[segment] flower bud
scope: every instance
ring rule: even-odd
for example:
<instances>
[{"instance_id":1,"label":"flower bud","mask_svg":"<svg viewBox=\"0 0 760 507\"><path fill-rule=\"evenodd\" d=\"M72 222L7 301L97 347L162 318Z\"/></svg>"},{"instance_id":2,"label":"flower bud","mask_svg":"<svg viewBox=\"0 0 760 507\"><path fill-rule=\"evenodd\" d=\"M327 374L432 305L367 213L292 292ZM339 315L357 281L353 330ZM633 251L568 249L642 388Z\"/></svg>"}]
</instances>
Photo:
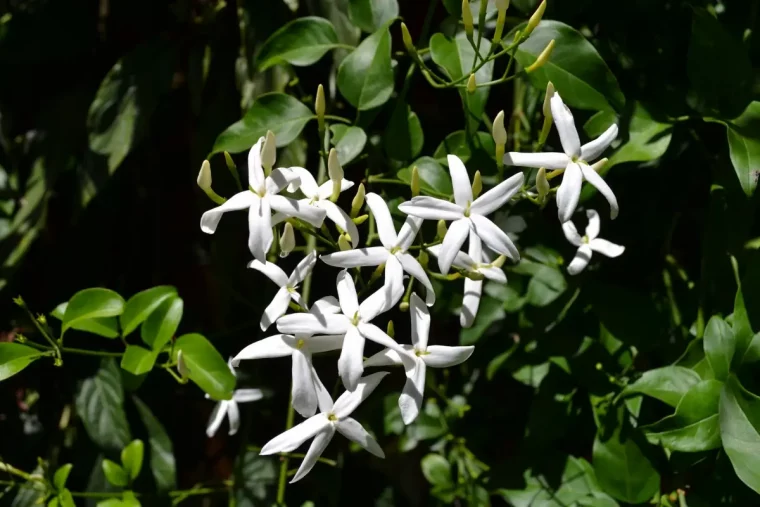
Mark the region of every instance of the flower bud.
<instances>
[{"instance_id":1,"label":"flower bud","mask_svg":"<svg viewBox=\"0 0 760 507\"><path fill-rule=\"evenodd\" d=\"M485 278L483 274L479 272L475 271L467 271L465 274L466 277L472 280L477 281L481 281Z\"/></svg>"},{"instance_id":2,"label":"flower bud","mask_svg":"<svg viewBox=\"0 0 760 507\"><path fill-rule=\"evenodd\" d=\"M399 310L402 312L406 312L409 310L409 306L410 306L408 301L402 301L399 305Z\"/></svg>"},{"instance_id":3,"label":"flower bud","mask_svg":"<svg viewBox=\"0 0 760 507\"><path fill-rule=\"evenodd\" d=\"M363 214L365 215L362 215L352 219L352 220L356 225L360 225L364 223L369 217L369 215L367 214Z\"/></svg>"},{"instance_id":4,"label":"flower bud","mask_svg":"<svg viewBox=\"0 0 760 507\"><path fill-rule=\"evenodd\" d=\"M209 160L204 160L197 178L197 183L199 187L205 192L206 192L212 188L212 177Z\"/></svg>"},{"instance_id":5,"label":"flower bud","mask_svg":"<svg viewBox=\"0 0 760 507\"><path fill-rule=\"evenodd\" d=\"M477 88L477 84L475 74L471 74L467 82L466 88L468 93L473 94L476 90Z\"/></svg>"},{"instance_id":6,"label":"flower bud","mask_svg":"<svg viewBox=\"0 0 760 507\"><path fill-rule=\"evenodd\" d=\"M471 40L473 36L474 27L472 13L470 7L469 0L462 0L462 18L467 38Z\"/></svg>"},{"instance_id":7,"label":"flower bud","mask_svg":"<svg viewBox=\"0 0 760 507\"><path fill-rule=\"evenodd\" d=\"M423 268L428 266L429 260L429 256L427 252L423 249L421 249L418 254L417 259L420 264Z\"/></svg>"},{"instance_id":8,"label":"flower bud","mask_svg":"<svg viewBox=\"0 0 760 507\"><path fill-rule=\"evenodd\" d=\"M364 204L365 196L365 188L363 184L364 183L360 183L357 189L356 195L352 201L352 206L350 214L350 218L356 218Z\"/></svg>"},{"instance_id":9,"label":"flower bud","mask_svg":"<svg viewBox=\"0 0 760 507\"><path fill-rule=\"evenodd\" d=\"M548 195L550 189L550 185L548 180L546 176L546 169L542 167L538 171L536 178L536 187L538 191L538 199L543 203Z\"/></svg>"},{"instance_id":10,"label":"flower bud","mask_svg":"<svg viewBox=\"0 0 760 507\"><path fill-rule=\"evenodd\" d=\"M393 338L395 337L395 333L394 324L392 320L390 320L387 325L387 329L386 333L389 337Z\"/></svg>"},{"instance_id":11,"label":"flower bud","mask_svg":"<svg viewBox=\"0 0 760 507\"><path fill-rule=\"evenodd\" d=\"M598 161L592 165L591 166L591 167L594 171L598 173L606 164L609 160L607 158L603 158Z\"/></svg>"},{"instance_id":12,"label":"flower bud","mask_svg":"<svg viewBox=\"0 0 760 507\"><path fill-rule=\"evenodd\" d=\"M530 18L523 34L526 39L538 25L543 17L546 7L546 0L543 0L534 13Z\"/></svg>"},{"instance_id":13,"label":"flower bud","mask_svg":"<svg viewBox=\"0 0 760 507\"><path fill-rule=\"evenodd\" d=\"M419 171L417 165L412 168L411 180L410 184L412 197L418 196L420 192L420 186Z\"/></svg>"},{"instance_id":14,"label":"flower bud","mask_svg":"<svg viewBox=\"0 0 760 507\"><path fill-rule=\"evenodd\" d=\"M338 239L338 245L340 250L343 251L351 250L352 248L350 243L345 234L342 234Z\"/></svg>"},{"instance_id":15,"label":"flower bud","mask_svg":"<svg viewBox=\"0 0 760 507\"><path fill-rule=\"evenodd\" d=\"M406 50L410 56L415 62L419 62L419 56L415 47L412 39L407 27L405 23L401 22L402 39Z\"/></svg>"},{"instance_id":16,"label":"flower bud","mask_svg":"<svg viewBox=\"0 0 760 507\"><path fill-rule=\"evenodd\" d=\"M538 57L535 62L525 69L526 73L530 74L530 73L534 72L539 69L546 64L550 57L553 50L556 40L552 39Z\"/></svg>"},{"instance_id":17,"label":"flower bud","mask_svg":"<svg viewBox=\"0 0 760 507\"><path fill-rule=\"evenodd\" d=\"M295 247L295 237L293 228L290 222L285 222L284 229L279 241L280 249L280 257L283 258L288 256L292 251Z\"/></svg>"},{"instance_id":18,"label":"flower bud","mask_svg":"<svg viewBox=\"0 0 760 507\"><path fill-rule=\"evenodd\" d=\"M316 95L314 107L318 122L319 131L324 131L324 117L326 108L326 104L323 85L319 83Z\"/></svg>"},{"instance_id":19,"label":"flower bud","mask_svg":"<svg viewBox=\"0 0 760 507\"><path fill-rule=\"evenodd\" d=\"M447 228L446 223L444 220L439 220L437 223L437 237L442 240L445 236L447 232Z\"/></svg>"},{"instance_id":20,"label":"flower bud","mask_svg":"<svg viewBox=\"0 0 760 507\"><path fill-rule=\"evenodd\" d=\"M473 199L476 199L480 194L482 190L482 178L479 170L475 172L473 179L472 188Z\"/></svg>"},{"instance_id":21,"label":"flower bud","mask_svg":"<svg viewBox=\"0 0 760 507\"><path fill-rule=\"evenodd\" d=\"M551 99L555 93L555 88L552 82L550 80L547 84L545 96L542 108L542 111L545 117L549 118L550 121L553 118L551 108Z\"/></svg>"},{"instance_id":22,"label":"flower bud","mask_svg":"<svg viewBox=\"0 0 760 507\"><path fill-rule=\"evenodd\" d=\"M506 12L510 4L510 0L495 0L495 4L498 11L502 11Z\"/></svg>"},{"instance_id":23,"label":"flower bud","mask_svg":"<svg viewBox=\"0 0 760 507\"><path fill-rule=\"evenodd\" d=\"M329 177L333 184L333 191L330 198L333 202L337 200L341 190L341 184L344 177L344 171L339 161L337 152L335 148L332 148L329 153L328 158L328 171Z\"/></svg>"},{"instance_id":24,"label":"flower bud","mask_svg":"<svg viewBox=\"0 0 760 507\"><path fill-rule=\"evenodd\" d=\"M271 131L267 131L266 137L261 152L261 162L267 176L271 172L276 160L276 141L274 133Z\"/></svg>"},{"instance_id":25,"label":"flower bud","mask_svg":"<svg viewBox=\"0 0 760 507\"><path fill-rule=\"evenodd\" d=\"M506 260L506 256L502 255L500 255L496 260L491 263L491 267L501 268Z\"/></svg>"},{"instance_id":26,"label":"flower bud","mask_svg":"<svg viewBox=\"0 0 760 507\"><path fill-rule=\"evenodd\" d=\"M507 143L507 132L504 125L504 111L500 111L495 118L493 123L492 130L492 135L495 143L503 145Z\"/></svg>"},{"instance_id":27,"label":"flower bud","mask_svg":"<svg viewBox=\"0 0 760 507\"><path fill-rule=\"evenodd\" d=\"M509 0L496 0L495 3L498 11L496 24L495 31L493 39L493 44L500 44L506 19L506 12L509 6Z\"/></svg>"}]
</instances>

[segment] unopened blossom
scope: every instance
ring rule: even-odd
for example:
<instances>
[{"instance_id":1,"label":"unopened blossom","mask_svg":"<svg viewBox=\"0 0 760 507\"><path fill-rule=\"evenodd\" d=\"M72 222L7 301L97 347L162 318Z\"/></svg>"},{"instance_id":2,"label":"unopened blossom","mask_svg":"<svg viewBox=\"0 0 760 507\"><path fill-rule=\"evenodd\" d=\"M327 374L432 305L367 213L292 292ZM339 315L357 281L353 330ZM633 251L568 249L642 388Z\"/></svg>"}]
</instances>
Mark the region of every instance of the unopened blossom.
<instances>
[{"instance_id":1,"label":"unopened blossom","mask_svg":"<svg viewBox=\"0 0 760 507\"><path fill-rule=\"evenodd\" d=\"M430 317L429 310L417 295L413 293L410 299L411 333L412 345L405 344L401 346L414 356L414 362L403 361L397 352L391 349L386 349L374 355L365 361L364 367L396 365L404 365L407 379L398 403L403 420L407 425L414 421L418 415L422 405L425 384L426 370L428 366L435 368L448 368L462 363L470 357L474 350L474 346L452 346L428 345L430 326Z\"/></svg>"},{"instance_id":2,"label":"unopened blossom","mask_svg":"<svg viewBox=\"0 0 760 507\"><path fill-rule=\"evenodd\" d=\"M550 169L565 169L563 179L557 191L558 216L562 223L570 220L578 204L584 179L597 189L608 201L611 209L610 213L612 220L618 215L619 209L616 197L605 181L590 165L598 158L616 138L618 134L618 125L612 125L596 139L584 145L580 145L580 138L571 112L556 91L550 99L550 103L553 119L558 131L564 153L526 153L510 152L504 156L504 163L509 165Z\"/></svg>"},{"instance_id":3,"label":"unopened blossom","mask_svg":"<svg viewBox=\"0 0 760 507\"><path fill-rule=\"evenodd\" d=\"M568 266L568 273L574 275L583 271L588 264L594 251L612 258L620 256L626 248L610 242L599 237L600 227L600 219L598 213L594 210L587 210L586 214L589 222L585 230L585 235L581 237L572 221L565 222L562 226L565 235L569 242L578 247L576 255Z\"/></svg>"},{"instance_id":4,"label":"unopened blossom","mask_svg":"<svg viewBox=\"0 0 760 507\"><path fill-rule=\"evenodd\" d=\"M238 389L233 392L232 399L219 401L212 412L207 425L206 433L209 438L213 437L218 430L225 416L227 416L229 423L229 429L228 434L233 435L237 433L240 425L240 413L238 403L243 403L257 401L263 398L263 393L260 389L249 388L245 389ZM236 373L232 365L232 360L229 360L228 365L234 376ZM207 393L206 397L208 400L209 396Z\"/></svg>"},{"instance_id":5,"label":"unopened blossom","mask_svg":"<svg viewBox=\"0 0 760 507\"><path fill-rule=\"evenodd\" d=\"M369 339L385 347L397 350L406 357L406 352L391 338L383 331L371 322L375 317L392 306L391 300L401 296L390 294L394 287L383 287L364 300L360 306L354 282L347 270L342 270L337 278L337 287L341 313L316 316L309 313L299 313L283 316L277 322L277 328L282 333L295 335L302 334L310 334L339 335L344 336L342 349L338 362L338 370L344 385L350 391L355 391L363 371L363 355L365 340Z\"/></svg>"},{"instance_id":6,"label":"unopened blossom","mask_svg":"<svg viewBox=\"0 0 760 507\"><path fill-rule=\"evenodd\" d=\"M463 162L456 155L447 155L454 196L454 203L441 199L425 196L420 196L399 205L398 209L407 214L428 220L440 220L453 221L446 232L438 258L439 268L443 274L448 273L452 262L471 230L490 248L499 254L507 256L515 260L520 260L519 252L508 236L486 216L499 209L517 193L523 184L524 176L520 173L514 175L474 200L469 176Z\"/></svg>"},{"instance_id":7,"label":"unopened blossom","mask_svg":"<svg viewBox=\"0 0 760 507\"><path fill-rule=\"evenodd\" d=\"M381 458L385 457L384 452L375 439L363 428L361 424L350 416L359 405L372 393L379 383L388 373L380 372L359 379L355 391L346 391L333 403L329 394L320 381L317 380L318 387L319 413L274 438L264 445L259 455L268 455L294 451L307 440L314 439L291 483L298 481L310 472L330 442L336 430L374 455Z\"/></svg>"},{"instance_id":8,"label":"unopened blossom","mask_svg":"<svg viewBox=\"0 0 760 507\"><path fill-rule=\"evenodd\" d=\"M342 349L343 335L314 336L310 333L301 333L296 335L280 334L265 338L251 344L238 353L232 360L232 365L237 367L241 360L272 358L291 356L292 360L292 387L291 396L293 408L304 417L309 417L315 414L318 406L317 387L319 380L312 363L312 354ZM340 313L340 307L337 300L332 295L315 302L310 309L310 313L317 316Z\"/></svg>"},{"instance_id":9,"label":"unopened blossom","mask_svg":"<svg viewBox=\"0 0 760 507\"><path fill-rule=\"evenodd\" d=\"M479 238L471 233L469 243L468 254L461 251L457 252L453 262L454 266L469 272L478 274L485 278L498 283L507 284L507 279L503 270L488 261L482 249L482 244ZM483 280L478 280L466 277L464 283L463 303L460 313L460 325L465 328L471 327L477 314L482 294ZM440 255L441 245L436 245L427 249L431 254L437 257Z\"/></svg>"},{"instance_id":10,"label":"unopened blossom","mask_svg":"<svg viewBox=\"0 0 760 507\"><path fill-rule=\"evenodd\" d=\"M272 301L264 311L260 323L261 330L265 330L279 318L286 313L291 300L306 310L306 305L298 291L298 287L311 272L317 259L316 251L312 251L303 259L299 263L289 277L278 265L268 261L262 262L256 259L250 262L248 267L259 271L280 287Z\"/></svg>"},{"instance_id":11,"label":"unopened blossom","mask_svg":"<svg viewBox=\"0 0 760 507\"><path fill-rule=\"evenodd\" d=\"M261 262L265 262L267 253L273 243L272 220L272 210L280 213L286 217L297 217L316 227L321 226L325 216L325 210L277 194L289 185L296 187L300 184L298 174L290 169L284 168L273 169L269 176L265 177L261 159L261 149L265 138L263 136L250 150L248 157L249 188L236 194L221 205L204 213L201 218L201 231L213 235L223 214L229 211L249 209L249 233L248 246L255 258Z\"/></svg>"},{"instance_id":12,"label":"unopened blossom","mask_svg":"<svg viewBox=\"0 0 760 507\"><path fill-rule=\"evenodd\" d=\"M407 273L421 282L426 287L426 299L428 306L435 303L435 295L433 287L424 269L419 263L416 258L407 252L418 232L423 219L409 216L397 234L387 205L383 198L374 193L368 193L365 198L367 203L371 210L376 222L378 235L383 246L363 248L323 255L319 258L331 266L346 268L365 266L378 266L385 263L385 284L396 286L391 290L400 298L403 293L403 272ZM390 304L396 304L398 299Z\"/></svg>"}]
</instances>

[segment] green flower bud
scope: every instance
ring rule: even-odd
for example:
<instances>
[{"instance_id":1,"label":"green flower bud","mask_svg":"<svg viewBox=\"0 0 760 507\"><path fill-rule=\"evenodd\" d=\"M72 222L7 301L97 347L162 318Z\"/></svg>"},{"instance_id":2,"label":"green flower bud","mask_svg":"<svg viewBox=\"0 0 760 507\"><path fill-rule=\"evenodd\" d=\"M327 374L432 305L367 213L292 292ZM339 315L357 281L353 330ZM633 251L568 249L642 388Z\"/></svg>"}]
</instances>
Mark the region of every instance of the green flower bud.
<instances>
[{"instance_id":1,"label":"green flower bud","mask_svg":"<svg viewBox=\"0 0 760 507\"><path fill-rule=\"evenodd\" d=\"M266 174L270 174L273 167L276 161L276 141L274 133L271 131L267 131L266 136L261 153L261 162Z\"/></svg>"},{"instance_id":2,"label":"green flower bud","mask_svg":"<svg viewBox=\"0 0 760 507\"><path fill-rule=\"evenodd\" d=\"M363 215L359 216L352 219L352 220L356 225L360 225L364 223L369 217L368 213Z\"/></svg>"},{"instance_id":3,"label":"green flower bud","mask_svg":"<svg viewBox=\"0 0 760 507\"><path fill-rule=\"evenodd\" d=\"M545 96L543 104L542 109L544 116L550 120L553 118L550 103L551 99L555 92L555 88L552 82L550 80L547 84Z\"/></svg>"},{"instance_id":4,"label":"green flower bud","mask_svg":"<svg viewBox=\"0 0 760 507\"><path fill-rule=\"evenodd\" d=\"M477 84L475 74L471 74L467 82L466 88L468 93L473 94L476 90L477 88Z\"/></svg>"},{"instance_id":5,"label":"green flower bud","mask_svg":"<svg viewBox=\"0 0 760 507\"><path fill-rule=\"evenodd\" d=\"M363 184L364 183L360 183L357 189L356 195L352 201L352 206L350 214L350 218L356 218L364 204L365 196L365 188Z\"/></svg>"},{"instance_id":6,"label":"green flower bud","mask_svg":"<svg viewBox=\"0 0 760 507\"><path fill-rule=\"evenodd\" d=\"M420 192L420 184L419 171L417 166L412 167L411 183L410 181L411 193L412 197L418 196Z\"/></svg>"},{"instance_id":7,"label":"green flower bud","mask_svg":"<svg viewBox=\"0 0 760 507\"><path fill-rule=\"evenodd\" d=\"M437 237L442 240L445 236L447 232L447 228L446 223L444 220L439 220L437 223Z\"/></svg>"},{"instance_id":8,"label":"green flower bud","mask_svg":"<svg viewBox=\"0 0 760 507\"><path fill-rule=\"evenodd\" d=\"M492 134L494 141L497 145L505 145L507 141L507 132L505 128L504 121L504 111L500 111L496 116L493 123L492 130Z\"/></svg>"},{"instance_id":9,"label":"green flower bud","mask_svg":"<svg viewBox=\"0 0 760 507\"><path fill-rule=\"evenodd\" d=\"M462 18L466 34L466 35L471 40L473 36L474 26L472 14L470 9L469 0L462 0Z\"/></svg>"},{"instance_id":10,"label":"green flower bud","mask_svg":"<svg viewBox=\"0 0 760 507\"><path fill-rule=\"evenodd\" d=\"M482 183L482 178L479 170L475 172L473 179L472 188L473 199L476 199L480 194L483 188Z\"/></svg>"},{"instance_id":11,"label":"green flower bud","mask_svg":"<svg viewBox=\"0 0 760 507\"><path fill-rule=\"evenodd\" d=\"M395 333L394 324L392 320L390 320L387 325L387 329L386 333L389 337L393 338L395 337Z\"/></svg>"},{"instance_id":12,"label":"green flower bud","mask_svg":"<svg viewBox=\"0 0 760 507\"><path fill-rule=\"evenodd\" d=\"M550 189L550 185L546 175L546 169L541 167L538 171L536 178L536 187L538 191L538 199L543 203L548 195Z\"/></svg>"},{"instance_id":13,"label":"green flower bud","mask_svg":"<svg viewBox=\"0 0 760 507\"><path fill-rule=\"evenodd\" d=\"M324 130L324 117L326 109L326 104L323 85L319 83L316 95L314 107L318 122L319 130L322 131Z\"/></svg>"},{"instance_id":14,"label":"green flower bud","mask_svg":"<svg viewBox=\"0 0 760 507\"><path fill-rule=\"evenodd\" d=\"M552 39L538 57L535 62L525 69L526 73L530 74L541 68L549 59L553 50L556 40Z\"/></svg>"},{"instance_id":15,"label":"green flower bud","mask_svg":"<svg viewBox=\"0 0 760 507\"><path fill-rule=\"evenodd\" d=\"M532 32L536 28L540 22L544 14L546 7L546 0L543 0L534 13L530 18L524 32L524 37L528 37Z\"/></svg>"},{"instance_id":16,"label":"green flower bud","mask_svg":"<svg viewBox=\"0 0 760 507\"><path fill-rule=\"evenodd\" d=\"M197 183L200 188L206 192L212 188L212 177L209 160L204 160L197 178Z\"/></svg>"},{"instance_id":17,"label":"green flower bud","mask_svg":"<svg viewBox=\"0 0 760 507\"><path fill-rule=\"evenodd\" d=\"M338 245L340 250L343 251L351 250L352 249L351 245L349 241L346 237L346 235L341 235L338 240Z\"/></svg>"},{"instance_id":18,"label":"green flower bud","mask_svg":"<svg viewBox=\"0 0 760 507\"><path fill-rule=\"evenodd\" d=\"M337 200L341 190L341 184L344 177L344 171L339 161L337 152L335 148L332 148L329 153L328 158L328 171L329 177L333 184L333 191L330 198L333 202Z\"/></svg>"}]
</instances>

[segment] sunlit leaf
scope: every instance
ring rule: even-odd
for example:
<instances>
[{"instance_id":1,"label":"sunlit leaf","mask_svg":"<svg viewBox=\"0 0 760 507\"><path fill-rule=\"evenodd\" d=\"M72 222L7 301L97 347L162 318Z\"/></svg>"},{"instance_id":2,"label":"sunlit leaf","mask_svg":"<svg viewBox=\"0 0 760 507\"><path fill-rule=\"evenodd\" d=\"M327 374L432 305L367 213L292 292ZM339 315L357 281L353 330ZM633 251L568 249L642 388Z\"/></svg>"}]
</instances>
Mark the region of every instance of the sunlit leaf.
<instances>
[{"instance_id":1,"label":"sunlit leaf","mask_svg":"<svg viewBox=\"0 0 760 507\"><path fill-rule=\"evenodd\" d=\"M9 378L22 370L35 360L45 355L42 351L17 343L11 342L0 342L0 381Z\"/></svg>"},{"instance_id":2,"label":"sunlit leaf","mask_svg":"<svg viewBox=\"0 0 760 507\"><path fill-rule=\"evenodd\" d=\"M221 400L230 399L235 385L235 377L230 370L227 363L209 341L203 336L199 334L187 334L178 338L174 346L175 354L182 350L184 362L188 371L188 377L214 399Z\"/></svg>"},{"instance_id":3,"label":"sunlit leaf","mask_svg":"<svg viewBox=\"0 0 760 507\"><path fill-rule=\"evenodd\" d=\"M391 38L388 26L384 26L362 41L360 45L345 58L338 69L337 81L338 89L350 104L360 110L367 110L383 105L390 97L393 91L393 72L391 64Z\"/></svg>"},{"instance_id":4,"label":"sunlit leaf","mask_svg":"<svg viewBox=\"0 0 760 507\"><path fill-rule=\"evenodd\" d=\"M314 64L328 51L338 46L338 38L332 23L326 19L313 16L296 19L281 27L265 41L256 57L256 68L261 71L280 63L289 63L296 66L306 66Z\"/></svg>"}]
</instances>

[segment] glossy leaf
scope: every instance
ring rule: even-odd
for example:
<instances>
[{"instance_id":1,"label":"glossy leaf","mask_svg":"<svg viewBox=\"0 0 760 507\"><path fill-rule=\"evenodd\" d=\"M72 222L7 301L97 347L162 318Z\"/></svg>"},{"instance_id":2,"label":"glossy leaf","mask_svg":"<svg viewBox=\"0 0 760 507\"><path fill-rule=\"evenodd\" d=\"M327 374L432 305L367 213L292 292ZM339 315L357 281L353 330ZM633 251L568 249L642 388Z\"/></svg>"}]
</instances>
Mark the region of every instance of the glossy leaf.
<instances>
[{"instance_id":1,"label":"glossy leaf","mask_svg":"<svg viewBox=\"0 0 760 507\"><path fill-rule=\"evenodd\" d=\"M704 341L702 338L691 341L688 345L686 350L680 358L676 361L675 366L680 366L691 369L697 373L702 380L710 380L716 378L711 368L704 352Z\"/></svg>"},{"instance_id":2,"label":"glossy leaf","mask_svg":"<svg viewBox=\"0 0 760 507\"><path fill-rule=\"evenodd\" d=\"M735 351L732 364L736 370L746 359L754 338L750 319L744 299L742 288L739 287L735 296L733 317L731 329L733 333L735 345Z\"/></svg>"},{"instance_id":3,"label":"glossy leaf","mask_svg":"<svg viewBox=\"0 0 760 507\"><path fill-rule=\"evenodd\" d=\"M348 11L351 22L365 32L370 33L374 32L379 29L386 23L397 17L399 13L399 9L398 0L349 0Z\"/></svg>"},{"instance_id":4,"label":"glossy leaf","mask_svg":"<svg viewBox=\"0 0 760 507\"><path fill-rule=\"evenodd\" d=\"M154 415L146 404L134 396L133 398L141 419L146 428L148 435L149 452L151 471L159 492L168 491L176 488L176 461L173 452L173 446L170 438L162 424Z\"/></svg>"},{"instance_id":5,"label":"glossy leaf","mask_svg":"<svg viewBox=\"0 0 760 507\"><path fill-rule=\"evenodd\" d=\"M362 41L360 45L344 59L338 70L337 84L340 91L350 104L360 110L367 110L383 105L390 97L393 91L393 72L391 64L391 37L387 24Z\"/></svg>"},{"instance_id":6,"label":"glossy leaf","mask_svg":"<svg viewBox=\"0 0 760 507\"><path fill-rule=\"evenodd\" d=\"M105 458L102 463L102 467L106 478L111 485L123 487L128 485L129 479L128 473L118 464Z\"/></svg>"},{"instance_id":7,"label":"glossy leaf","mask_svg":"<svg viewBox=\"0 0 760 507\"><path fill-rule=\"evenodd\" d=\"M326 19L319 17L311 16L296 19L281 27L265 41L256 57L256 66L258 71L262 71L277 64L284 63L289 63L295 66L308 66L317 62L324 54L338 45L338 38L332 23Z\"/></svg>"},{"instance_id":8,"label":"glossy leaf","mask_svg":"<svg viewBox=\"0 0 760 507\"><path fill-rule=\"evenodd\" d=\"M748 486L756 492L760 494L760 427L760 397L746 390L734 375L728 378L720 397L720 431L723 447L729 458L738 477Z\"/></svg>"},{"instance_id":9,"label":"glossy leaf","mask_svg":"<svg viewBox=\"0 0 760 507\"><path fill-rule=\"evenodd\" d=\"M736 345L735 337L733 332L726 322L718 316L713 316L709 321L705 330L704 339L704 345L705 355L708 362L717 379L724 381L729 375Z\"/></svg>"},{"instance_id":10,"label":"glossy leaf","mask_svg":"<svg viewBox=\"0 0 760 507\"><path fill-rule=\"evenodd\" d=\"M53 484L57 490L64 490L65 486L73 465L70 463L60 466L56 471L53 480Z\"/></svg>"},{"instance_id":11,"label":"glossy leaf","mask_svg":"<svg viewBox=\"0 0 760 507\"><path fill-rule=\"evenodd\" d=\"M106 318L83 319L79 320L72 324L71 328L81 331L92 333L107 338L113 339L119 337L119 326L118 319L114 317L104 317ZM62 320L69 302L64 302L57 306L50 315L60 320Z\"/></svg>"},{"instance_id":12,"label":"glossy leaf","mask_svg":"<svg viewBox=\"0 0 760 507\"><path fill-rule=\"evenodd\" d=\"M359 127L339 124L329 126L332 133L331 141L337 152L339 161L342 165L346 165L360 155L366 144L367 140L367 136L363 129Z\"/></svg>"},{"instance_id":13,"label":"glossy leaf","mask_svg":"<svg viewBox=\"0 0 760 507\"><path fill-rule=\"evenodd\" d=\"M124 395L120 372L114 360L104 358L99 369L94 376L87 378L81 383L75 397L76 410L83 423L90 438L100 447L111 450L120 450L130 442L130 432L123 407Z\"/></svg>"},{"instance_id":14,"label":"glossy leaf","mask_svg":"<svg viewBox=\"0 0 760 507\"><path fill-rule=\"evenodd\" d=\"M160 306L162 302L176 294L176 288L172 286L158 286L153 288L142 291L134 295L127 301L120 319L122 330L122 336L126 336L133 332L138 326L146 320L153 311Z\"/></svg>"},{"instance_id":15,"label":"glossy leaf","mask_svg":"<svg viewBox=\"0 0 760 507\"><path fill-rule=\"evenodd\" d=\"M471 146L464 131L455 131L447 136L435 150L433 157L442 164L447 164L447 154L457 155L466 164L473 155ZM495 151L495 144L491 135L485 132L478 131L474 137L474 147L476 151L481 151L493 158Z\"/></svg>"},{"instance_id":16,"label":"glossy leaf","mask_svg":"<svg viewBox=\"0 0 760 507\"><path fill-rule=\"evenodd\" d=\"M387 126L384 137L384 142L385 150L389 157L396 160L406 161L410 160L419 154L422 149L424 141L424 136L418 116L412 111L406 103L398 103L393 112Z\"/></svg>"},{"instance_id":17,"label":"glossy leaf","mask_svg":"<svg viewBox=\"0 0 760 507\"><path fill-rule=\"evenodd\" d=\"M14 342L0 342L0 381L4 380L14 375L27 367L30 363L44 355L42 351Z\"/></svg>"},{"instance_id":18,"label":"glossy leaf","mask_svg":"<svg viewBox=\"0 0 760 507\"><path fill-rule=\"evenodd\" d=\"M760 177L760 102L755 101L750 103L740 116L726 123L730 158L742 188L747 196L753 196Z\"/></svg>"},{"instance_id":19,"label":"glossy leaf","mask_svg":"<svg viewBox=\"0 0 760 507\"><path fill-rule=\"evenodd\" d=\"M278 147L286 146L296 139L308 122L315 117L313 112L305 105L294 97L281 93L269 93L257 97L242 119L230 126L216 138L211 155L225 151L232 153L237 153L249 150L256 142L270 130L275 134Z\"/></svg>"},{"instance_id":20,"label":"glossy leaf","mask_svg":"<svg viewBox=\"0 0 760 507\"><path fill-rule=\"evenodd\" d=\"M142 340L155 351L159 351L167 343L172 339L178 328L183 315L184 304L182 299L177 296L170 296L162 301L160 305L152 312L144 322L140 331Z\"/></svg>"},{"instance_id":21,"label":"glossy leaf","mask_svg":"<svg viewBox=\"0 0 760 507\"><path fill-rule=\"evenodd\" d=\"M140 440L134 440L122 450L121 455L122 466L132 480L135 480L141 471L144 457L144 443Z\"/></svg>"},{"instance_id":22,"label":"glossy leaf","mask_svg":"<svg viewBox=\"0 0 760 507\"><path fill-rule=\"evenodd\" d=\"M232 391L235 386L235 379L226 362L219 353L205 337L199 334L187 334L178 338L174 346L175 353L182 351L185 364L188 370L188 377L213 398L217 400L231 399Z\"/></svg>"},{"instance_id":23,"label":"glossy leaf","mask_svg":"<svg viewBox=\"0 0 760 507\"><path fill-rule=\"evenodd\" d=\"M92 288L83 290L75 294L69 301L62 319L62 328L64 332L80 321L98 318L120 316L125 309L125 304L123 298L115 292L108 289L100 288Z\"/></svg>"},{"instance_id":24,"label":"glossy leaf","mask_svg":"<svg viewBox=\"0 0 760 507\"><path fill-rule=\"evenodd\" d=\"M134 375L142 375L151 371L157 358L157 352L152 351L136 345L128 345L120 363L121 368Z\"/></svg>"},{"instance_id":25,"label":"glossy leaf","mask_svg":"<svg viewBox=\"0 0 760 507\"><path fill-rule=\"evenodd\" d=\"M430 157L421 157L413 162L409 167L399 170L396 176L401 180L407 183L411 183L411 175L413 167L417 167L420 180L420 188L423 193L429 193L431 192L445 195L449 195L453 192L452 188L451 179L447 170L442 167L436 160Z\"/></svg>"},{"instance_id":26,"label":"glossy leaf","mask_svg":"<svg viewBox=\"0 0 760 507\"><path fill-rule=\"evenodd\" d=\"M700 382L700 377L695 371L681 366L668 366L647 371L638 379L624 389L623 395L642 394L658 399L671 406L676 407L685 393Z\"/></svg>"},{"instance_id":27,"label":"glossy leaf","mask_svg":"<svg viewBox=\"0 0 760 507\"><path fill-rule=\"evenodd\" d=\"M609 161L599 173L604 174L615 165L627 162L645 162L657 159L664 154L670 144L673 128L671 124L660 122L652 118L651 114L640 104L636 103L628 129L628 140L616 151L609 157Z\"/></svg>"},{"instance_id":28,"label":"glossy leaf","mask_svg":"<svg viewBox=\"0 0 760 507\"><path fill-rule=\"evenodd\" d=\"M618 429L608 440L602 441L598 435L593 444L593 466L600 485L606 493L619 500L635 504L646 502L660 489L660 475L643 453L639 445L630 438L622 438Z\"/></svg>"}]
</instances>

